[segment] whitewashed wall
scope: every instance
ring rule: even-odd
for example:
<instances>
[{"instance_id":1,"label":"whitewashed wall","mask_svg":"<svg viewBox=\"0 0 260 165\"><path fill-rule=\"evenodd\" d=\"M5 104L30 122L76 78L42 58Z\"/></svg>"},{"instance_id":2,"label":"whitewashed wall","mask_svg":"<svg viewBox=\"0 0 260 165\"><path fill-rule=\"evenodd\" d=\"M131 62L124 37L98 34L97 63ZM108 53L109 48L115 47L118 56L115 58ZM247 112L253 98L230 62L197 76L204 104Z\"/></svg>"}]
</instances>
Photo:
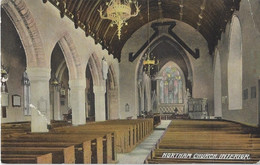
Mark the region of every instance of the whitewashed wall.
<instances>
[{"instance_id":1,"label":"whitewashed wall","mask_svg":"<svg viewBox=\"0 0 260 165\"><path fill-rule=\"evenodd\" d=\"M209 98L209 110L212 116L213 114L213 63L212 56L208 54L208 49L206 40L195 29L188 25L182 22L176 21L177 23L176 27L172 30L192 49L199 48L200 50L200 58L196 60L191 55L187 53L191 63L193 72L193 97L198 98ZM141 47L147 40L147 25L145 25L138 30L137 30L127 42L123 48L121 55L120 72L120 107L122 119L131 116L135 116L138 114L137 83L137 70L140 58L142 54L133 62L128 62L128 57L130 52L137 52ZM130 103L130 112L126 113L125 114L124 110L125 103ZM153 34L153 30L150 29L150 34ZM164 35L162 32L160 35Z\"/></svg>"}]
</instances>

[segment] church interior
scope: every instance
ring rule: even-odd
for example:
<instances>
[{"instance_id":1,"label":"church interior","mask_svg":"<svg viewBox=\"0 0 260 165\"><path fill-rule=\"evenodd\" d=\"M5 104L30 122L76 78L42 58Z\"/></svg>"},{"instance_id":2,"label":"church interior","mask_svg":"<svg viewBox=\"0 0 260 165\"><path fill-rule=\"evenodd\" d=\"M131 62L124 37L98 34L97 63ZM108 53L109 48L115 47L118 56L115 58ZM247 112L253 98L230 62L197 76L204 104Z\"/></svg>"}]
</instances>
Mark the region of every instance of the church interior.
<instances>
[{"instance_id":1,"label":"church interior","mask_svg":"<svg viewBox=\"0 0 260 165\"><path fill-rule=\"evenodd\" d=\"M1 163L44 164L155 164L194 163L260 163L260 0L254 0L52 0L1 0Z\"/></svg>"}]
</instances>

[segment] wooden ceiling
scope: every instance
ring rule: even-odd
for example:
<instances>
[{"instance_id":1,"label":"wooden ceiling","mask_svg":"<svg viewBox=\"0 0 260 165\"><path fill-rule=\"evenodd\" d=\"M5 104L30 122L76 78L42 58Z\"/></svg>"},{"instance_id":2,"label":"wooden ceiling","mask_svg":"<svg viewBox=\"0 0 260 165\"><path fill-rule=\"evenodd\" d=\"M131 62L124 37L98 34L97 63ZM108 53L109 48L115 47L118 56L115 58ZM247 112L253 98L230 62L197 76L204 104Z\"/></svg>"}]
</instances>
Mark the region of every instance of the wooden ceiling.
<instances>
[{"instance_id":1,"label":"wooden ceiling","mask_svg":"<svg viewBox=\"0 0 260 165\"><path fill-rule=\"evenodd\" d=\"M150 21L162 18L168 18L182 21L190 25L194 28L198 30L207 41L210 55L213 52L218 40L225 29L226 23L230 20L232 15L235 10L239 10L239 6L240 0L149 0L150 12ZM96 43L100 43L104 49L108 50L109 54L113 54L120 62L121 52L124 45L134 32L147 23L148 23L147 13L148 11L147 0L137 0L139 5L141 5L140 12L137 16L128 20L128 25L122 28L122 33L120 41L117 36L117 30L116 26L111 27L110 24L112 21L101 19L97 10L102 6L106 10L106 2L111 0L48 0L54 5L59 9L62 17L66 15L74 22L75 28L81 27L80 28L85 31L86 36L92 36L95 40ZM47 0L43 0L44 4Z\"/></svg>"}]
</instances>

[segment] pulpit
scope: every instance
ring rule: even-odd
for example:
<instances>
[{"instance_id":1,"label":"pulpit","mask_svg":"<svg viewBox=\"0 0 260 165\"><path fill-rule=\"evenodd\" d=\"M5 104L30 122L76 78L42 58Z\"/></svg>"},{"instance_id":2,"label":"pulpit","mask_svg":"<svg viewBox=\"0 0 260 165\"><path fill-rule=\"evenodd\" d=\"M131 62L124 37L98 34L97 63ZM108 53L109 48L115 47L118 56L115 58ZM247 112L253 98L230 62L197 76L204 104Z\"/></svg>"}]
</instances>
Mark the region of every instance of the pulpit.
<instances>
[{"instance_id":1,"label":"pulpit","mask_svg":"<svg viewBox=\"0 0 260 165\"><path fill-rule=\"evenodd\" d=\"M208 107L207 98L189 98L188 101L188 112L191 119L208 119Z\"/></svg>"}]
</instances>

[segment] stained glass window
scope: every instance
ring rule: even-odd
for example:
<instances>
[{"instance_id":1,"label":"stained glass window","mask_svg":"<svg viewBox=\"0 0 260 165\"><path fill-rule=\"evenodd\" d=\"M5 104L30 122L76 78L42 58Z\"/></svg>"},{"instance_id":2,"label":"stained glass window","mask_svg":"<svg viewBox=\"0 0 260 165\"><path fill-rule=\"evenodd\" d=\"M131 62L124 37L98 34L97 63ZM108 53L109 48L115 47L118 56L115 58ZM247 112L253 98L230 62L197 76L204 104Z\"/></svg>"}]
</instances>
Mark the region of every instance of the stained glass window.
<instances>
[{"instance_id":1,"label":"stained glass window","mask_svg":"<svg viewBox=\"0 0 260 165\"><path fill-rule=\"evenodd\" d=\"M162 79L160 82L160 103L172 104L175 103L183 103L183 84L181 75L178 69L175 67L167 66L165 69L162 73Z\"/></svg>"}]
</instances>

